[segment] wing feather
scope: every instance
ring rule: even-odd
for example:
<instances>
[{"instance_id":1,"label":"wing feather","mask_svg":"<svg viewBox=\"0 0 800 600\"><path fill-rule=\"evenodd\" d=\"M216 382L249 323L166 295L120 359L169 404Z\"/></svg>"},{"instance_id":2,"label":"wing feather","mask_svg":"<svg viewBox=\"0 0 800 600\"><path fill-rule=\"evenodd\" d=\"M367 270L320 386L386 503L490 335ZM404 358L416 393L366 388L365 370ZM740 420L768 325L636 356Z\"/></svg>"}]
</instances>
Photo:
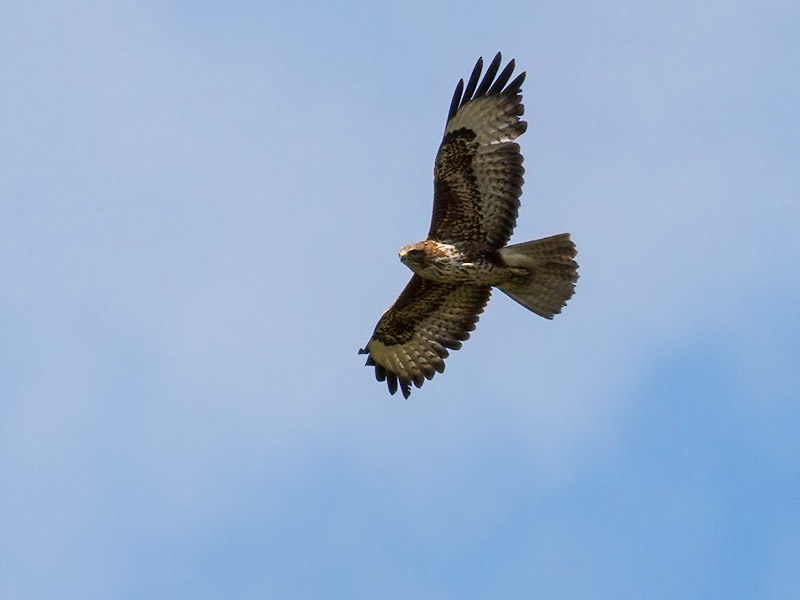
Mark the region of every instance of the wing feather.
<instances>
[{"instance_id":1,"label":"wing feather","mask_svg":"<svg viewBox=\"0 0 800 600\"><path fill-rule=\"evenodd\" d=\"M375 367L376 378L380 381L386 380L390 393L394 394L399 387L405 397L409 397L411 384L420 388L426 379L431 379L437 372L444 372L444 360L448 355L447 347L456 351L470 335L491 294L491 287L485 286L446 284L434 282L414 275L395 303L384 313L366 347L358 352L368 354L366 365Z\"/></svg>"},{"instance_id":2,"label":"wing feather","mask_svg":"<svg viewBox=\"0 0 800 600\"><path fill-rule=\"evenodd\" d=\"M490 64L482 82L476 91L475 98L481 97L487 93L498 70L502 59L501 53L499 51Z\"/></svg>"},{"instance_id":3,"label":"wing feather","mask_svg":"<svg viewBox=\"0 0 800 600\"><path fill-rule=\"evenodd\" d=\"M515 67L515 61L512 59L493 83L490 89L488 90L487 95L495 95L500 93L508 82Z\"/></svg>"},{"instance_id":4,"label":"wing feather","mask_svg":"<svg viewBox=\"0 0 800 600\"><path fill-rule=\"evenodd\" d=\"M479 241L497 249L506 245L516 224L524 172L519 146L512 141L525 132L528 124L520 119L524 112L520 91L526 73L520 74L509 84L515 65L512 59L495 80L502 58L499 52L490 64L484 77L476 89L483 63L479 58L464 91L462 79L458 85L450 109L444 136L437 155L434 171L434 206L429 238L446 242Z\"/></svg>"},{"instance_id":5,"label":"wing feather","mask_svg":"<svg viewBox=\"0 0 800 600\"><path fill-rule=\"evenodd\" d=\"M483 66L483 62L482 58L479 58L472 72L466 89L464 93L464 102L471 100L477 86ZM458 106L456 108L448 118L448 120L454 116Z\"/></svg>"},{"instance_id":6,"label":"wing feather","mask_svg":"<svg viewBox=\"0 0 800 600\"><path fill-rule=\"evenodd\" d=\"M448 120L453 117L456 113L462 100L463 80L460 80L456 87L451 103L449 113Z\"/></svg>"}]
</instances>

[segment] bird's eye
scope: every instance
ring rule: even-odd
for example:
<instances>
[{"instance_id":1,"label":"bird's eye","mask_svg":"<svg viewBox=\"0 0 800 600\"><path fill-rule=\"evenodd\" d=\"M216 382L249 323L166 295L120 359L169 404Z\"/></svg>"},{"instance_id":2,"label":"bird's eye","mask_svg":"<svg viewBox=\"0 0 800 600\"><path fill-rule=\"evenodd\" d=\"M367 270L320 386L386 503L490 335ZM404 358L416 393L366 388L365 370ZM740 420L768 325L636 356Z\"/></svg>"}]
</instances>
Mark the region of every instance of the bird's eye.
<instances>
[{"instance_id":1,"label":"bird's eye","mask_svg":"<svg viewBox=\"0 0 800 600\"><path fill-rule=\"evenodd\" d=\"M423 250L419 249L412 249L407 252L408 257L409 256L414 257L418 257L424 254Z\"/></svg>"}]
</instances>

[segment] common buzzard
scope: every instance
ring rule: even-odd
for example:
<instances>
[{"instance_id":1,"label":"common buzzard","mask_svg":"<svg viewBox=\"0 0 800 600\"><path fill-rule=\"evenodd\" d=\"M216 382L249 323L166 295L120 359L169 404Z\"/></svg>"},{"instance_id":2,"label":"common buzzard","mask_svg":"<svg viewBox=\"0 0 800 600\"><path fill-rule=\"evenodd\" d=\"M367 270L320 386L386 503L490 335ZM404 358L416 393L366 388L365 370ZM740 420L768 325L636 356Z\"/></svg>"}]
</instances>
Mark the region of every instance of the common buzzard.
<instances>
[{"instance_id":1,"label":"common buzzard","mask_svg":"<svg viewBox=\"0 0 800 600\"><path fill-rule=\"evenodd\" d=\"M524 71L508 84L515 67L514 59L497 75L502 59L498 52L479 85L483 62L479 58L465 87L460 79L450 106L445 131L434 165L434 200L431 226L426 240L400 249L400 260L415 273L406 287L379 321L369 342L359 353L368 354L366 366L374 366L377 381L387 381L391 395L400 387L405 398L409 397L412 383L418 387L444 369L448 350L457 350L470 335L495 286L526 308L550 320L573 294L577 278L576 248L568 233L506 247L515 226L523 181L523 158L515 139L525 132L528 124L520 119L524 112L521 93Z\"/></svg>"}]
</instances>

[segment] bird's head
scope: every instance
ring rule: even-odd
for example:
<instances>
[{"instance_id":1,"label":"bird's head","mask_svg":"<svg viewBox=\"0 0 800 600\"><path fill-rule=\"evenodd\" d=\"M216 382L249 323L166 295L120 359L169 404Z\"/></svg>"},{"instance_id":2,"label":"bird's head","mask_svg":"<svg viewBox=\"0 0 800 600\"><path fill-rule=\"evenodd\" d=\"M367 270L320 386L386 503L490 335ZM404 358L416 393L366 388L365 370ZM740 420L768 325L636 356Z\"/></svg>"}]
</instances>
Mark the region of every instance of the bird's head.
<instances>
[{"instance_id":1,"label":"bird's head","mask_svg":"<svg viewBox=\"0 0 800 600\"><path fill-rule=\"evenodd\" d=\"M427 262L428 254L423 246L424 242L407 245L400 249L399 254L401 262L413 270L415 266L424 266Z\"/></svg>"}]
</instances>

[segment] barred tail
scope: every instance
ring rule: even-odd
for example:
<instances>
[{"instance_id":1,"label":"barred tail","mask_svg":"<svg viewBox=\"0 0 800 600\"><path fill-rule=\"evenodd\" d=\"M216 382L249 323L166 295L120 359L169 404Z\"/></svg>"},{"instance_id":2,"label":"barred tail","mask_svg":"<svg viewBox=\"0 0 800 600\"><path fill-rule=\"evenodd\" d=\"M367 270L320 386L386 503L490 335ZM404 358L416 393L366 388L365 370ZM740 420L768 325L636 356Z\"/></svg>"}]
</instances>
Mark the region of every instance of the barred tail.
<instances>
[{"instance_id":1,"label":"barred tail","mask_svg":"<svg viewBox=\"0 0 800 600\"><path fill-rule=\"evenodd\" d=\"M533 241L508 246L499 251L506 265L522 273L518 278L498 286L500 290L525 307L544 318L552 319L573 295L576 282L579 276L577 272L578 264L573 260L577 253L575 245L570 239L570 235L565 233Z\"/></svg>"}]
</instances>

